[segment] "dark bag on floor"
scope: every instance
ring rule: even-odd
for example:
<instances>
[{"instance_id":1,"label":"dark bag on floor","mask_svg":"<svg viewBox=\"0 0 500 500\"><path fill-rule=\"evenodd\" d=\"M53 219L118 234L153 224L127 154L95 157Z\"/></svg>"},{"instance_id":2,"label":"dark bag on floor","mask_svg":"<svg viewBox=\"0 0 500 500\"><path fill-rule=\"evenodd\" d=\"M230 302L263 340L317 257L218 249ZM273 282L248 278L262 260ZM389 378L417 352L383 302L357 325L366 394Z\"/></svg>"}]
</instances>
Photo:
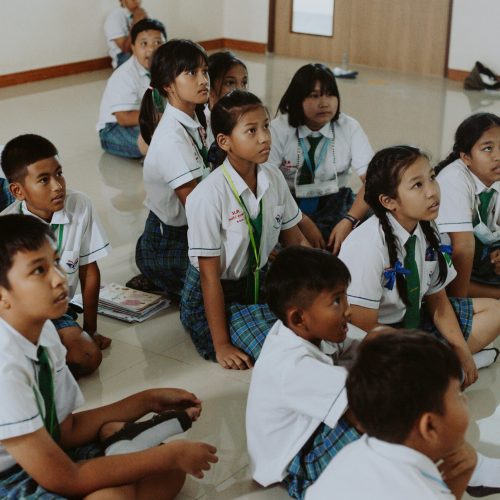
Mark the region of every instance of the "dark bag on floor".
<instances>
[{"instance_id":1,"label":"dark bag on floor","mask_svg":"<svg viewBox=\"0 0 500 500\"><path fill-rule=\"evenodd\" d=\"M494 74L490 69L486 67L480 62L476 62L474 67L470 74L466 78L464 82L464 88L468 90L500 90L500 77ZM482 80L485 79L491 83L489 83ZM483 74L483 78L481 77Z\"/></svg>"}]
</instances>

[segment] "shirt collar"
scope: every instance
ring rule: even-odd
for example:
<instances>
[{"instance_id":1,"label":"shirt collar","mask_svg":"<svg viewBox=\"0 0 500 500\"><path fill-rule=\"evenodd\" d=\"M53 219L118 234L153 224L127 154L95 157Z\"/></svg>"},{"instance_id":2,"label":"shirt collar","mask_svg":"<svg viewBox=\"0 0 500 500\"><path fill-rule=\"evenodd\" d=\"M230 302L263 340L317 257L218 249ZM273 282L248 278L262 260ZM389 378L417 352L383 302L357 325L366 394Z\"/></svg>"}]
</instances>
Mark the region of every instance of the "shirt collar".
<instances>
[{"instance_id":1,"label":"shirt collar","mask_svg":"<svg viewBox=\"0 0 500 500\"><path fill-rule=\"evenodd\" d=\"M173 117L183 125L189 128L198 129L201 125L197 119L196 114L194 119L182 111L176 108L167 102L166 110L164 110L173 116Z\"/></svg>"},{"instance_id":2,"label":"shirt collar","mask_svg":"<svg viewBox=\"0 0 500 500\"><path fill-rule=\"evenodd\" d=\"M50 224L67 224L71 222L69 216L65 210L65 207L59 211L53 213ZM39 219L46 223L42 218L33 213L28 210L25 199L21 203L22 213L26 215L30 215Z\"/></svg>"},{"instance_id":3,"label":"shirt collar","mask_svg":"<svg viewBox=\"0 0 500 500\"><path fill-rule=\"evenodd\" d=\"M397 220L392 214L388 213L387 216L390 223L393 229L394 233L401 245L403 247L411 236L414 235L420 240L425 243L425 236L419 223L411 235Z\"/></svg>"},{"instance_id":4,"label":"shirt collar","mask_svg":"<svg viewBox=\"0 0 500 500\"><path fill-rule=\"evenodd\" d=\"M245 191L252 192L246 183L234 168L228 160L224 164L226 165L227 171L231 178L238 194L240 197ZM257 194L256 198L259 203L260 200L269 187L269 179L267 175L261 165L257 165Z\"/></svg>"},{"instance_id":5,"label":"shirt collar","mask_svg":"<svg viewBox=\"0 0 500 500\"><path fill-rule=\"evenodd\" d=\"M25 337L2 318L0 318L0 325L4 331L5 329L13 342L14 341L21 350L26 356L34 361L38 361L37 352L38 347L41 345L48 347L55 345L55 341L53 337L48 334L47 330L53 326L51 321L47 320L43 327L36 345L31 342Z\"/></svg>"},{"instance_id":6,"label":"shirt collar","mask_svg":"<svg viewBox=\"0 0 500 500\"><path fill-rule=\"evenodd\" d=\"M136 55L132 55L132 60L135 67L140 76L147 76L150 80L150 74L149 70L148 70L141 65L135 56Z\"/></svg>"},{"instance_id":7,"label":"shirt collar","mask_svg":"<svg viewBox=\"0 0 500 500\"><path fill-rule=\"evenodd\" d=\"M299 138L305 138L312 134L317 133L315 134L320 134L324 137L331 139L333 139L332 129L331 122L327 122L319 131L312 131L308 126L304 125L299 126L297 130Z\"/></svg>"}]
</instances>

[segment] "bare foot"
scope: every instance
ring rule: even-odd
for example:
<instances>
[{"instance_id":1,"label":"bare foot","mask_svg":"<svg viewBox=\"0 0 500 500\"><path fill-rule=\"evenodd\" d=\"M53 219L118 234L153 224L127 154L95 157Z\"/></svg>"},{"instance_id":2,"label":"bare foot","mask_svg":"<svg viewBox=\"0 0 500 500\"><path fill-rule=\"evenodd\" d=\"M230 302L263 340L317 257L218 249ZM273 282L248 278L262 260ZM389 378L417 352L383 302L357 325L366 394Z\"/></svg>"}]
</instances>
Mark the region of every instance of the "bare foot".
<instances>
[{"instance_id":1,"label":"bare foot","mask_svg":"<svg viewBox=\"0 0 500 500\"><path fill-rule=\"evenodd\" d=\"M92 338L98 347L102 350L106 349L111 344L112 340L109 338L97 333L95 333L92 337Z\"/></svg>"},{"instance_id":2,"label":"bare foot","mask_svg":"<svg viewBox=\"0 0 500 500\"><path fill-rule=\"evenodd\" d=\"M189 417L192 421L196 421L199 417L201 413L201 407L200 407L192 406L194 407L190 407L184 410Z\"/></svg>"}]
</instances>

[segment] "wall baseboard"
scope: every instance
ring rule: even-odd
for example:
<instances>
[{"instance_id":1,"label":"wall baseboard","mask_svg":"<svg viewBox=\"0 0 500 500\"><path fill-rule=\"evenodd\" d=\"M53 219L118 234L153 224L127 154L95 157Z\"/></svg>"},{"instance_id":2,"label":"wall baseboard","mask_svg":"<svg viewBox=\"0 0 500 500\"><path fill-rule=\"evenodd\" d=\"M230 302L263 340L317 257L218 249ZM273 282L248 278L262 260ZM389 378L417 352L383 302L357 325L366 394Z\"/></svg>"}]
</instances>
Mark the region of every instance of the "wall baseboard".
<instances>
[{"instance_id":1,"label":"wall baseboard","mask_svg":"<svg viewBox=\"0 0 500 500\"><path fill-rule=\"evenodd\" d=\"M217 39L214 39L197 42L205 48L205 50L228 49L238 50L262 54L266 54L267 44L263 43L227 38L221 38Z\"/></svg>"},{"instance_id":2,"label":"wall baseboard","mask_svg":"<svg viewBox=\"0 0 500 500\"><path fill-rule=\"evenodd\" d=\"M0 75L0 87L4 87L42 80L75 74L103 69L107 68L111 68L111 61L109 57L94 59L59 65L42 68L4 75Z\"/></svg>"},{"instance_id":3,"label":"wall baseboard","mask_svg":"<svg viewBox=\"0 0 500 500\"><path fill-rule=\"evenodd\" d=\"M464 81L465 79L470 73L469 71L459 70L448 68L446 73L446 77L451 80L458 81Z\"/></svg>"}]
</instances>

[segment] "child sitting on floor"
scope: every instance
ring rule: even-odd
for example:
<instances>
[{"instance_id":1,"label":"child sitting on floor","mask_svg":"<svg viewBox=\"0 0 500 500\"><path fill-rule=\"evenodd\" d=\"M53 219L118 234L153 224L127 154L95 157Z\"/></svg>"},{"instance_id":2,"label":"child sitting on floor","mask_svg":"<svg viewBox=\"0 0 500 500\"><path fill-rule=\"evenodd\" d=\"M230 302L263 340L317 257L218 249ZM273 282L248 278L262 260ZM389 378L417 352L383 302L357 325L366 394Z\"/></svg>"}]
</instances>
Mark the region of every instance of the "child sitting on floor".
<instances>
[{"instance_id":1,"label":"child sitting on floor","mask_svg":"<svg viewBox=\"0 0 500 500\"><path fill-rule=\"evenodd\" d=\"M0 498L40 498L51 500L86 496L95 493L91 498L112 498L129 499L174 498L182 487L187 472L199 478L216 461L215 448L207 444L180 440L160 446L154 446L170 435L190 426L190 420L196 420L201 410L201 401L192 393L179 389L154 389L143 391L113 404L73 414L74 409L83 404L83 397L65 362L65 351L50 320L60 317L67 308L69 295L65 274L60 266L56 240L49 226L35 217L16 214L0 217ZM148 422L132 423L150 412L162 413ZM174 419L165 411L186 408L185 412L174 411ZM165 429L170 420L175 420L171 429ZM135 451L121 456L127 449ZM103 444L98 439L107 437Z\"/></svg>"},{"instance_id":2,"label":"child sitting on floor","mask_svg":"<svg viewBox=\"0 0 500 500\"><path fill-rule=\"evenodd\" d=\"M7 143L2 153L2 166L10 184L10 190L17 200L1 214L23 214L32 215L50 224L57 237L58 249L61 259L61 266L68 276L70 300L74 295L80 282L83 299L83 331L76 321L76 316L70 309L53 321L68 352L67 361L77 376L89 374L100 365L102 358L99 348L103 349L109 346L111 340L97 333L97 308L100 284L100 272L96 261L109 254L110 246L89 198L81 192L67 190L57 150L51 142L39 135L27 134L16 137ZM92 336L93 342L87 336Z\"/></svg>"}]
</instances>

